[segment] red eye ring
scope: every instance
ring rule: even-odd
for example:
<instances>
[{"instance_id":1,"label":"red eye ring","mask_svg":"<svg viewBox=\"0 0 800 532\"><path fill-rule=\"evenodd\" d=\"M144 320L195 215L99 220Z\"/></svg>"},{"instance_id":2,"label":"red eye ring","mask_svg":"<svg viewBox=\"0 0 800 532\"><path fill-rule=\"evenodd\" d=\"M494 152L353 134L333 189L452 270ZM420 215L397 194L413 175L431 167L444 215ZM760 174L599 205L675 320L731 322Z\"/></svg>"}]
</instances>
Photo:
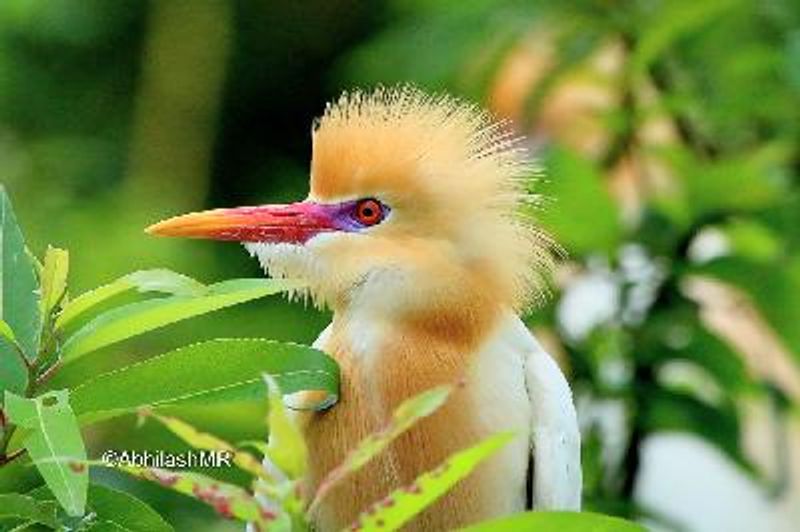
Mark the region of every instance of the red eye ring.
<instances>
[{"instance_id":1,"label":"red eye ring","mask_svg":"<svg viewBox=\"0 0 800 532\"><path fill-rule=\"evenodd\" d=\"M384 216L384 210L383 206L379 201L370 198L361 200L356 203L354 214L357 221L366 226L374 225L382 221Z\"/></svg>"}]
</instances>

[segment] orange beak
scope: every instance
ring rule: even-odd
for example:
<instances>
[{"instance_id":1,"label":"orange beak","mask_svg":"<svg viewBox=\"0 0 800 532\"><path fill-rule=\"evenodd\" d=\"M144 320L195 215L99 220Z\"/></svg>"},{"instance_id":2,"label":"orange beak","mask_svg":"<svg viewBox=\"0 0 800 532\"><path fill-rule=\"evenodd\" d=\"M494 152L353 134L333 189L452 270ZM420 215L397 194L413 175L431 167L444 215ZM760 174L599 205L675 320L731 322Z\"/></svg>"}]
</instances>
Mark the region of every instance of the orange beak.
<instances>
[{"instance_id":1,"label":"orange beak","mask_svg":"<svg viewBox=\"0 0 800 532\"><path fill-rule=\"evenodd\" d=\"M290 243L301 244L321 233L335 231L343 229L340 217L339 206L325 205L312 202L300 202L286 205L269 205L212 210L187 214L162 221L147 228L146 232L153 235L162 236L196 238L245 242Z\"/></svg>"}]
</instances>

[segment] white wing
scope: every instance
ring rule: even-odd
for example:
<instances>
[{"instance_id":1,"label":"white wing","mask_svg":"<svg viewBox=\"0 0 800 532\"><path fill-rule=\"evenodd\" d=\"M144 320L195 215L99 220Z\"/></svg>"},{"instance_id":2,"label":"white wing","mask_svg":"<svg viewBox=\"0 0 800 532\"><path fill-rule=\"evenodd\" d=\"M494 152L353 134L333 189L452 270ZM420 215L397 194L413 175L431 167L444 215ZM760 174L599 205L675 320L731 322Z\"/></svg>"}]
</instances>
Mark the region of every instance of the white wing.
<instances>
[{"instance_id":1,"label":"white wing","mask_svg":"<svg viewBox=\"0 0 800 532\"><path fill-rule=\"evenodd\" d=\"M570 388L562 372L555 362L530 333L522 322L518 320L518 339L526 343L525 375L531 410L531 438L533 465L533 508L545 510L579 510L581 506L582 476L580 452L581 442L576 413Z\"/></svg>"}]
</instances>

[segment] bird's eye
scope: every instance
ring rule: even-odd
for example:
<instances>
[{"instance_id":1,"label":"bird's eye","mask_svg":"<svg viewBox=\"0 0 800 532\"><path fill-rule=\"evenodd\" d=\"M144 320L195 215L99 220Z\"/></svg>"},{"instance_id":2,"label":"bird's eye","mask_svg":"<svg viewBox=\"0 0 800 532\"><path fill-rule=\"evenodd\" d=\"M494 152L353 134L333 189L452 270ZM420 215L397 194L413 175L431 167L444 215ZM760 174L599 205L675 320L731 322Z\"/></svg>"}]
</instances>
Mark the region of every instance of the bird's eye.
<instances>
[{"instance_id":1,"label":"bird's eye","mask_svg":"<svg viewBox=\"0 0 800 532\"><path fill-rule=\"evenodd\" d=\"M365 226L372 226L382 221L384 217L384 207L380 202L374 199L364 199L357 202L355 207L354 214L355 217L358 222Z\"/></svg>"}]
</instances>

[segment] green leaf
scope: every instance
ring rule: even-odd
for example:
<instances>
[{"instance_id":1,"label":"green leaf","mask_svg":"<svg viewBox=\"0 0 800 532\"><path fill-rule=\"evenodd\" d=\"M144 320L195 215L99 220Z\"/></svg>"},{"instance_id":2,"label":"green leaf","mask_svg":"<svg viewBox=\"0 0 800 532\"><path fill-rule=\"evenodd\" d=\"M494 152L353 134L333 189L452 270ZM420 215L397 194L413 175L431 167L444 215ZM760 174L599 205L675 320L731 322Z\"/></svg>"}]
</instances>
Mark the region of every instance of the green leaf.
<instances>
[{"instance_id":1,"label":"green leaf","mask_svg":"<svg viewBox=\"0 0 800 532\"><path fill-rule=\"evenodd\" d=\"M397 530L434 503L460 481L466 477L481 463L513 439L514 433L505 432L497 434L470 448L451 455L445 462L435 469L420 476L411 485L393 492L387 497L360 515L353 527L364 532Z\"/></svg>"},{"instance_id":2,"label":"green leaf","mask_svg":"<svg viewBox=\"0 0 800 532\"><path fill-rule=\"evenodd\" d=\"M141 293L159 292L174 295L196 296L203 293L206 288L203 284L187 276L164 269L154 269L133 272L113 282L82 294L71 301L65 307L56 321L56 328L62 330L75 320L99 305L116 296L134 289Z\"/></svg>"},{"instance_id":3,"label":"green leaf","mask_svg":"<svg viewBox=\"0 0 800 532\"><path fill-rule=\"evenodd\" d=\"M263 340L227 339L194 344L97 377L75 388L72 393L72 403L82 422L92 421L149 406L158 406L183 402L205 402L249 398L264 398L266 392L261 375L267 373L275 377L284 393L288 394L306 390L318 390L326 392L325 404L332 404L338 396L339 368L335 361L316 349L295 344Z\"/></svg>"},{"instance_id":4,"label":"green leaf","mask_svg":"<svg viewBox=\"0 0 800 532\"><path fill-rule=\"evenodd\" d=\"M10 201L4 189L0 184L0 319L4 320L13 332L17 343L29 360L33 359L38 353L40 337L41 317L39 310L39 289L33 264L28 255L22 233L15 218ZM9 390L20 393L24 390L27 384L27 372L13 345L6 342L0 342L0 391Z\"/></svg>"},{"instance_id":5,"label":"green leaf","mask_svg":"<svg viewBox=\"0 0 800 532\"><path fill-rule=\"evenodd\" d=\"M40 306L42 316L47 317L61 300L66 290L69 264L69 256L67 251L59 248L48 247L45 257L41 278L41 295Z\"/></svg>"},{"instance_id":6,"label":"green leaf","mask_svg":"<svg viewBox=\"0 0 800 532\"><path fill-rule=\"evenodd\" d=\"M96 514L98 520L113 524L127 532L170 532L174 531L173 527L169 524L154 510L147 504L127 493L99 485L90 485L88 493L88 509Z\"/></svg>"},{"instance_id":7,"label":"green leaf","mask_svg":"<svg viewBox=\"0 0 800 532\"><path fill-rule=\"evenodd\" d=\"M129 338L170 324L196 316L297 287L298 283L293 281L266 279L241 279L226 281L210 286L199 295L191 296L182 295L134 303L108 311L96 318L80 329L65 342L62 353L65 360L69 360Z\"/></svg>"},{"instance_id":8,"label":"green leaf","mask_svg":"<svg viewBox=\"0 0 800 532\"><path fill-rule=\"evenodd\" d=\"M444 405L452 390L452 386L440 386L424 392L404 401L393 413L392 418L384 429L367 437L354 449L350 451L341 464L329 472L320 484L310 508L317 506L331 489L340 482L360 469L389 446L391 442L422 419L432 414Z\"/></svg>"},{"instance_id":9,"label":"green leaf","mask_svg":"<svg viewBox=\"0 0 800 532\"><path fill-rule=\"evenodd\" d=\"M609 252L616 246L621 236L621 226L617 207L606 189L601 175L591 162L568 150L556 147L549 151L545 160L547 170L546 176L541 182L537 182L535 191L549 201L541 211L534 213L542 224L570 253L579 254L600 250Z\"/></svg>"},{"instance_id":10,"label":"green leaf","mask_svg":"<svg viewBox=\"0 0 800 532\"><path fill-rule=\"evenodd\" d=\"M267 455L272 462L291 479L299 479L304 475L307 467L308 455L304 437L297 426L292 422L287 413L282 397L280 388L272 377L264 376L269 390L269 411L268 415L269 437L267 449Z\"/></svg>"},{"instance_id":11,"label":"green leaf","mask_svg":"<svg viewBox=\"0 0 800 532\"><path fill-rule=\"evenodd\" d=\"M194 448L215 451L224 451L228 453L233 461L239 468L257 478L266 477L266 471L259 460L250 454L235 448L233 445L211 434L199 431L189 424L177 418L159 415L147 411L147 415L157 420L173 433Z\"/></svg>"},{"instance_id":12,"label":"green leaf","mask_svg":"<svg viewBox=\"0 0 800 532\"><path fill-rule=\"evenodd\" d=\"M616 517L586 512L555 512L533 511L493 520L487 521L462 529L463 532L515 532L525 530L540 532L646 532L645 527L633 522Z\"/></svg>"},{"instance_id":13,"label":"green leaf","mask_svg":"<svg viewBox=\"0 0 800 532\"><path fill-rule=\"evenodd\" d=\"M29 496L17 494L0 494L0 520L11 518L20 519L42 524L56 529L56 516L57 506L51 502L37 500Z\"/></svg>"},{"instance_id":14,"label":"green leaf","mask_svg":"<svg viewBox=\"0 0 800 532\"><path fill-rule=\"evenodd\" d=\"M84 463L86 459L86 451L78 427L77 421L68 401L68 391L52 391L34 399L29 399L6 392L6 409L10 419L15 424L29 430L23 441L24 446L48 486L67 513L72 516L82 516L85 508L88 479L86 468L74 465Z\"/></svg>"},{"instance_id":15,"label":"green leaf","mask_svg":"<svg viewBox=\"0 0 800 532\"><path fill-rule=\"evenodd\" d=\"M261 530L268 530L270 525L278 516L261 508L254 496L250 493L238 486L220 481L214 478L194 472L184 471L172 471L156 468L143 468L125 465L119 465L115 467L132 475L155 483L172 490L192 497L212 507L223 517L236 519L242 521L255 523L261 526Z\"/></svg>"},{"instance_id":16,"label":"green leaf","mask_svg":"<svg viewBox=\"0 0 800 532\"><path fill-rule=\"evenodd\" d=\"M173 527L169 524L153 509L149 505L129 494L103 485L90 484L88 488L88 496L86 514L94 514L93 523L89 530L105 531L110 530L129 532L174 532ZM53 494L45 487L40 487L27 494L39 501L53 501Z\"/></svg>"}]
</instances>

